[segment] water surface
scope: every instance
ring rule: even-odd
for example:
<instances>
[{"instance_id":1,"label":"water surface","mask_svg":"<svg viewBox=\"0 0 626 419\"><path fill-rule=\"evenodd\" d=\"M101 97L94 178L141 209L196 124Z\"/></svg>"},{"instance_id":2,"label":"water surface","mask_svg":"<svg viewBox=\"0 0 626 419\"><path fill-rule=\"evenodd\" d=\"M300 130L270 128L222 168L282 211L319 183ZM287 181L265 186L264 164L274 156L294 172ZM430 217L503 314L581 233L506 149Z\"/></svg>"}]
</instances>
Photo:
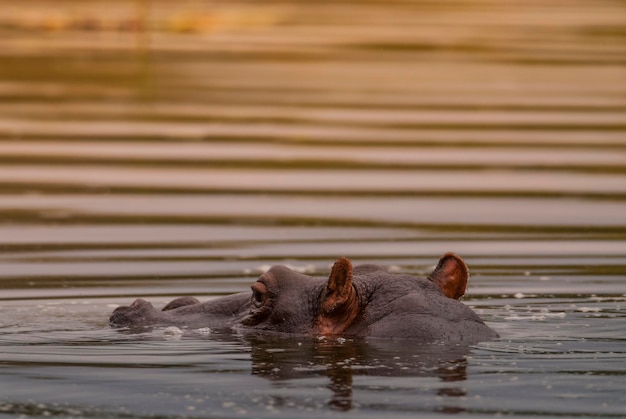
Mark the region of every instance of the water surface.
<instances>
[{"instance_id":1,"label":"water surface","mask_svg":"<svg viewBox=\"0 0 626 419\"><path fill-rule=\"evenodd\" d=\"M319 2L314 6L303 3L210 2L179 5L169 2L69 3L30 2L28 8L5 3L0 21L0 417L14 417L413 417L417 414L538 417L623 417L626 413L626 61L626 8L617 1L509 2L478 0L465 2ZM129 331L109 328L108 317L113 309L142 296L160 307L177 296L193 295L203 300L245 290L270 266L281 263L306 274L326 276L336 257L384 265L391 271L425 275L448 250L463 255L473 274L465 301L502 337L468 347L385 340L261 336L220 330L159 328Z\"/></svg>"}]
</instances>

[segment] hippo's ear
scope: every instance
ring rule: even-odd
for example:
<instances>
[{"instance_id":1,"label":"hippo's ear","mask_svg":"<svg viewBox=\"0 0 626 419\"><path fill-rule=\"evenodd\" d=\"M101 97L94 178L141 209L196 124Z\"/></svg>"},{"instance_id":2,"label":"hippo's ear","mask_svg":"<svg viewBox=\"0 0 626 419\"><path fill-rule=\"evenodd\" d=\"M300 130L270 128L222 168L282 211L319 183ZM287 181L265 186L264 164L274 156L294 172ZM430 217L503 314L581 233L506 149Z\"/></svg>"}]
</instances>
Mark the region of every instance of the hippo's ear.
<instances>
[{"instance_id":1,"label":"hippo's ear","mask_svg":"<svg viewBox=\"0 0 626 419\"><path fill-rule=\"evenodd\" d=\"M446 253L439 261L437 266L428 278L437 285L447 297L455 299L460 299L465 293L467 286L469 274L468 269L462 258L453 253Z\"/></svg>"},{"instance_id":2,"label":"hippo's ear","mask_svg":"<svg viewBox=\"0 0 626 419\"><path fill-rule=\"evenodd\" d=\"M322 292L318 317L316 323L317 333L324 335L330 335L343 333L357 316L358 312L358 303L356 293L352 284L352 264L347 258L340 258L334 265L325 288Z\"/></svg>"}]
</instances>

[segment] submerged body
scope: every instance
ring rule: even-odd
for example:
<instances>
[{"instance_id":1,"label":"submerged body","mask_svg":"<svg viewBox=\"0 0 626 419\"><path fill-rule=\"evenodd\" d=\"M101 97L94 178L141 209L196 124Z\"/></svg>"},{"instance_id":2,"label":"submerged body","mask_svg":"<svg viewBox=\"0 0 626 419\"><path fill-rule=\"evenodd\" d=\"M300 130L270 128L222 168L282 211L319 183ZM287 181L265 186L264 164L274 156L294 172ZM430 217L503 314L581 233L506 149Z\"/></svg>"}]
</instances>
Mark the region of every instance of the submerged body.
<instances>
[{"instance_id":1,"label":"submerged body","mask_svg":"<svg viewBox=\"0 0 626 419\"><path fill-rule=\"evenodd\" d=\"M284 266L274 266L252 285L252 292L234 294L202 303L190 296L173 300L160 311L141 298L129 305L115 309L110 319L111 326L170 325L219 328L225 327L293 334L359 336L418 339L429 342L459 342L470 343L494 338L498 336L470 309L458 300L465 292L469 275L466 265L459 256L450 253L443 256L435 270L427 277L419 277L403 274L393 274L376 265L364 265L353 268L350 260L342 258L335 263L328 279L311 277L295 272Z\"/></svg>"}]
</instances>

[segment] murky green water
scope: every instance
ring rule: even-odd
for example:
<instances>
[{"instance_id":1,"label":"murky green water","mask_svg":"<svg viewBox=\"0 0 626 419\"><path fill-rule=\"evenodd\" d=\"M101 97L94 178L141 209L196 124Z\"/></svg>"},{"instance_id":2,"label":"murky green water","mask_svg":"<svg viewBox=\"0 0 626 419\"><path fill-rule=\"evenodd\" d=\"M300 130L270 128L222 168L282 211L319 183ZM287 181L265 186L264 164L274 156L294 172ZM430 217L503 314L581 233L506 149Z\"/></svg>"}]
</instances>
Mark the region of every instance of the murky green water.
<instances>
[{"instance_id":1,"label":"murky green water","mask_svg":"<svg viewBox=\"0 0 626 419\"><path fill-rule=\"evenodd\" d=\"M47 2L1 4L6 12L0 19L0 416L117 417L413 417L416 413L566 417L624 417L626 401L626 8L620 1L476 2L299 2L121 3L69 2L52 10ZM466 301L502 338L468 348L420 345L392 341L286 338L234 335L221 331L156 329L137 334L111 329L107 322L111 310L140 296L160 305L179 295L195 295L202 300L245 290L269 265L286 264L306 273L325 275L336 257L347 256L357 263L378 263L397 271L425 274L447 250L463 255L473 273ZM151 30L136 32L137 20Z\"/></svg>"}]
</instances>

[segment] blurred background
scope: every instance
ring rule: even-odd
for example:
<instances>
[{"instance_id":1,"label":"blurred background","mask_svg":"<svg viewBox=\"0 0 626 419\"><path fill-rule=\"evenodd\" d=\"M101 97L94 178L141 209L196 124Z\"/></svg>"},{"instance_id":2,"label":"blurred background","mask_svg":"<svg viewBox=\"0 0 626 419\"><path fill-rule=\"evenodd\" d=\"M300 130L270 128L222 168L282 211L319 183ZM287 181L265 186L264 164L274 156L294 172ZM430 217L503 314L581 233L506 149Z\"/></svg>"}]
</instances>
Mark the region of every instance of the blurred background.
<instances>
[{"instance_id":1,"label":"blurred background","mask_svg":"<svg viewBox=\"0 0 626 419\"><path fill-rule=\"evenodd\" d=\"M255 273L255 269L286 260L311 271L322 270L338 256L398 262L407 269L407 258L423 257L430 261L449 249L472 256L539 255L622 254L626 229L626 3L617 0L513 1L477 0L421 1L42 1L0 2L0 244L5 254L3 287L22 291L87 286L122 287L130 278L162 286L166 280ZM253 259L250 265L209 265ZM107 293L128 294L127 288Z\"/></svg>"}]
</instances>

